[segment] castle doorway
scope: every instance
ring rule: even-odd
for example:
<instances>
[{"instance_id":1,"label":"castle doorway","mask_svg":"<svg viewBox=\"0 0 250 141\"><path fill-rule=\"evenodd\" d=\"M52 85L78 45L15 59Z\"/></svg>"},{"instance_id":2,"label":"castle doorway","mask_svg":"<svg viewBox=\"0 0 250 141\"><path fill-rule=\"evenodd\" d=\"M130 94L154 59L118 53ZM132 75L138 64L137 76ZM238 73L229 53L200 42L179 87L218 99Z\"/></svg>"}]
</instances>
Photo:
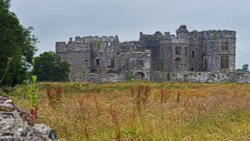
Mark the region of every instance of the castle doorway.
<instances>
[{"instance_id":1,"label":"castle doorway","mask_svg":"<svg viewBox=\"0 0 250 141\"><path fill-rule=\"evenodd\" d=\"M145 76L146 75L142 72L139 72L135 73L135 79L139 80L143 80Z\"/></svg>"}]
</instances>

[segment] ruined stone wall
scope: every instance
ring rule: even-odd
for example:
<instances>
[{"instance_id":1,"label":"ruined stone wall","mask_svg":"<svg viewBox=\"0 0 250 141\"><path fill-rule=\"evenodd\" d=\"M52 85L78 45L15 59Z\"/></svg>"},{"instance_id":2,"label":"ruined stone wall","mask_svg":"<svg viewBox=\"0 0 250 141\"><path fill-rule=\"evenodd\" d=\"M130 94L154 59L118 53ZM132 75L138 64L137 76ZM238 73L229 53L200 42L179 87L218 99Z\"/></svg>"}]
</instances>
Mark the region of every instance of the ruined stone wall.
<instances>
[{"instance_id":1,"label":"ruined stone wall","mask_svg":"<svg viewBox=\"0 0 250 141\"><path fill-rule=\"evenodd\" d=\"M118 82L127 80L126 76L125 74L111 73L84 73L80 75L79 75L77 79L76 78L75 82L92 82L96 83L111 82Z\"/></svg>"},{"instance_id":2,"label":"ruined stone wall","mask_svg":"<svg viewBox=\"0 0 250 141\"><path fill-rule=\"evenodd\" d=\"M129 66L128 65L129 59L134 58L134 59L139 58L141 57L139 55L138 57L133 55L135 52L140 52L144 53L145 51L145 50L141 48L140 42L136 41L131 41L129 42L125 42L121 43L119 48L118 48L115 60L116 68L117 72L121 73L128 72L129 69L128 68Z\"/></svg>"},{"instance_id":3,"label":"ruined stone wall","mask_svg":"<svg viewBox=\"0 0 250 141\"><path fill-rule=\"evenodd\" d=\"M143 47L146 49L150 49L151 51L151 60L152 58L151 62L152 64L151 68L152 70L156 70L160 71L161 69L160 63L158 62L161 62L160 57L159 59L160 55L160 43L159 43L160 41L156 36L152 35L148 35L141 33L140 36L140 42L141 42Z\"/></svg>"},{"instance_id":4,"label":"ruined stone wall","mask_svg":"<svg viewBox=\"0 0 250 141\"><path fill-rule=\"evenodd\" d=\"M129 55L127 63L127 67L126 69L128 73L132 73L135 77L135 79L139 79L150 80L151 64L151 54L150 50L147 50L143 52L136 51Z\"/></svg>"},{"instance_id":5,"label":"ruined stone wall","mask_svg":"<svg viewBox=\"0 0 250 141\"><path fill-rule=\"evenodd\" d=\"M72 81L76 80L79 74L81 73L85 73L90 72L90 48L88 44L84 44L78 40L74 41L72 41L71 37L67 44L64 42L57 42L56 45L56 53L60 56L61 56L63 60L67 60L70 64L70 70L69 79Z\"/></svg>"},{"instance_id":6,"label":"ruined stone wall","mask_svg":"<svg viewBox=\"0 0 250 141\"><path fill-rule=\"evenodd\" d=\"M245 83L250 83L250 72L221 72L195 72L191 71L175 72L171 72L153 71L155 72L150 72L150 81L159 82L184 82L205 83L226 83L230 82ZM103 73L100 74L96 73L83 73L77 77L76 82L92 82L96 83L111 82L117 82L129 80L139 80L137 79L139 78L133 77L133 79L128 78L128 74L124 73L119 73L121 74L115 73L107 73L109 74ZM146 80L148 79L143 79Z\"/></svg>"},{"instance_id":7,"label":"ruined stone wall","mask_svg":"<svg viewBox=\"0 0 250 141\"><path fill-rule=\"evenodd\" d=\"M79 75L79 74L84 73L89 73L90 71L90 52L69 52L68 55L69 57L68 62L69 62L71 66L70 67L70 72L69 76L71 81L73 81L77 79Z\"/></svg>"},{"instance_id":8,"label":"ruined stone wall","mask_svg":"<svg viewBox=\"0 0 250 141\"><path fill-rule=\"evenodd\" d=\"M193 82L212 83L220 83L231 82L246 83L250 83L250 72L223 72L192 72L188 71L180 72L164 72L156 71L151 73L151 79L152 81L161 82L169 81L172 82Z\"/></svg>"},{"instance_id":9,"label":"ruined stone wall","mask_svg":"<svg viewBox=\"0 0 250 141\"><path fill-rule=\"evenodd\" d=\"M151 61L152 65L151 66L151 70L156 71L168 70L172 70L172 63L170 60L172 57L171 39L171 35L167 32L166 31L164 35L160 32L158 31L154 33L156 34L151 35L143 34L141 31L140 36L140 41L142 45L143 48L152 50L151 51Z\"/></svg>"},{"instance_id":10,"label":"ruined stone wall","mask_svg":"<svg viewBox=\"0 0 250 141\"><path fill-rule=\"evenodd\" d=\"M104 36L105 37L98 38L95 40L91 42L91 72L96 73L100 73L115 72L116 70L119 66L116 65L119 65L115 63L116 61L117 55L119 55L119 41L118 37L111 37L113 36L108 37Z\"/></svg>"},{"instance_id":11,"label":"ruined stone wall","mask_svg":"<svg viewBox=\"0 0 250 141\"><path fill-rule=\"evenodd\" d=\"M250 83L250 72L237 72L233 73L233 71L231 74L232 80L236 80L236 82L243 83Z\"/></svg>"},{"instance_id":12,"label":"ruined stone wall","mask_svg":"<svg viewBox=\"0 0 250 141\"><path fill-rule=\"evenodd\" d=\"M205 71L206 69L206 67L204 65L204 58L203 41L203 35L196 31L194 31L190 33L190 39L189 56L189 67L188 71Z\"/></svg>"},{"instance_id":13,"label":"ruined stone wall","mask_svg":"<svg viewBox=\"0 0 250 141\"><path fill-rule=\"evenodd\" d=\"M171 39L166 39L168 40L164 40L160 42L160 60L162 64L160 64L161 68L160 70L163 71L173 71L173 56L174 48L173 50Z\"/></svg>"},{"instance_id":14,"label":"ruined stone wall","mask_svg":"<svg viewBox=\"0 0 250 141\"><path fill-rule=\"evenodd\" d=\"M116 66L115 61L117 53L117 51L115 51L119 49L119 40L117 36L113 37L114 36L108 36L110 37L104 36L100 37L96 36L92 37L93 36L89 36L85 37L75 37L75 40L70 39L67 44L64 42L57 42L56 45L56 53L62 57L62 59L67 60L70 64L71 65L70 69L71 71L69 75L71 81L76 81L81 74L86 73L92 72L101 73L113 72L119 66Z\"/></svg>"}]
</instances>

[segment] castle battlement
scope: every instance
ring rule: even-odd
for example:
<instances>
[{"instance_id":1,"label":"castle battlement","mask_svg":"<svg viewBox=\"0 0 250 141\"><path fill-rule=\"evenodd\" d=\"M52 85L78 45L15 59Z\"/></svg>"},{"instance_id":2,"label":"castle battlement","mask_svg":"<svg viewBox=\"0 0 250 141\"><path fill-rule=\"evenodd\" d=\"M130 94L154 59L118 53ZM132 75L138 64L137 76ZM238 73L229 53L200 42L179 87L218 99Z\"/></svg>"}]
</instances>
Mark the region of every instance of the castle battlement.
<instances>
[{"instance_id":1,"label":"castle battlement","mask_svg":"<svg viewBox=\"0 0 250 141\"><path fill-rule=\"evenodd\" d=\"M235 31L223 30L211 30L207 31L202 31L201 34L202 34L204 38L209 39L216 39L214 38L219 39L226 38L231 39L235 39L236 37L236 33Z\"/></svg>"},{"instance_id":2,"label":"castle battlement","mask_svg":"<svg viewBox=\"0 0 250 141\"><path fill-rule=\"evenodd\" d=\"M74 41L73 42L72 38L70 38L68 43L74 42L78 42L87 43L100 41L103 42L119 42L119 40L118 36L86 36L84 37L76 36Z\"/></svg>"}]
</instances>

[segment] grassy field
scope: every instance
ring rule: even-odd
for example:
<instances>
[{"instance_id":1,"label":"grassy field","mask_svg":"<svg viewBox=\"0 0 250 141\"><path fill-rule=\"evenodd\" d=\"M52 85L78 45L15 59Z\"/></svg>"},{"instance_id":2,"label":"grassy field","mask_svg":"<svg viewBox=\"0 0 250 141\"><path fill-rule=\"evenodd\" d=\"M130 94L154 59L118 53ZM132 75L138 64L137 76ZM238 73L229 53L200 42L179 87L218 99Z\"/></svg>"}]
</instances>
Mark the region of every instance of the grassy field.
<instances>
[{"instance_id":1,"label":"grassy field","mask_svg":"<svg viewBox=\"0 0 250 141\"><path fill-rule=\"evenodd\" d=\"M250 84L238 84L234 83L220 84L181 83L164 83L142 82L124 82L120 83L107 83L103 84L81 83L37 83L39 97L38 102L39 109L37 123L44 123L49 125L56 130L60 138L65 138L69 141L85 141L83 140L98 141L158 141L215 141L245 141L250 140ZM30 110L30 103L25 92L24 87L19 86L10 94L13 100L24 109Z\"/></svg>"}]
</instances>

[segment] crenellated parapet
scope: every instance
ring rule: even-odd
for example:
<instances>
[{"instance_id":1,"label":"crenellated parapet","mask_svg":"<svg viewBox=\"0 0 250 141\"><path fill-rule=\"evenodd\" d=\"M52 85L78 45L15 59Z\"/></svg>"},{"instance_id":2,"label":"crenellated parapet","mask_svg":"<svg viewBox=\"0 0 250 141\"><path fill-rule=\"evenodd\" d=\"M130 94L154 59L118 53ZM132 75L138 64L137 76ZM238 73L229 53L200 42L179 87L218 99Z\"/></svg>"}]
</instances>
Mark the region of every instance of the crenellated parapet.
<instances>
[{"instance_id":1,"label":"crenellated parapet","mask_svg":"<svg viewBox=\"0 0 250 141\"><path fill-rule=\"evenodd\" d=\"M100 41L101 42L115 42L119 43L119 37L117 36L86 36L84 37L76 36L74 42L88 43Z\"/></svg>"},{"instance_id":2,"label":"crenellated parapet","mask_svg":"<svg viewBox=\"0 0 250 141\"><path fill-rule=\"evenodd\" d=\"M236 39L236 33L235 31L225 30L207 30L209 31L204 31L200 32L203 36L204 39L209 40L224 39L222 38L232 39Z\"/></svg>"},{"instance_id":3,"label":"crenellated parapet","mask_svg":"<svg viewBox=\"0 0 250 141\"><path fill-rule=\"evenodd\" d=\"M153 42L157 42L157 41L159 42L167 40L171 40L172 37L173 39L173 35L170 34L170 32L164 32L164 33L163 35L160 31L156 31L155 33L151 35L152 34L145 34L142 32L140 32L140 34L139 41L146 42L151 42L149 41Z\"/></svg>"}]
</instances>

